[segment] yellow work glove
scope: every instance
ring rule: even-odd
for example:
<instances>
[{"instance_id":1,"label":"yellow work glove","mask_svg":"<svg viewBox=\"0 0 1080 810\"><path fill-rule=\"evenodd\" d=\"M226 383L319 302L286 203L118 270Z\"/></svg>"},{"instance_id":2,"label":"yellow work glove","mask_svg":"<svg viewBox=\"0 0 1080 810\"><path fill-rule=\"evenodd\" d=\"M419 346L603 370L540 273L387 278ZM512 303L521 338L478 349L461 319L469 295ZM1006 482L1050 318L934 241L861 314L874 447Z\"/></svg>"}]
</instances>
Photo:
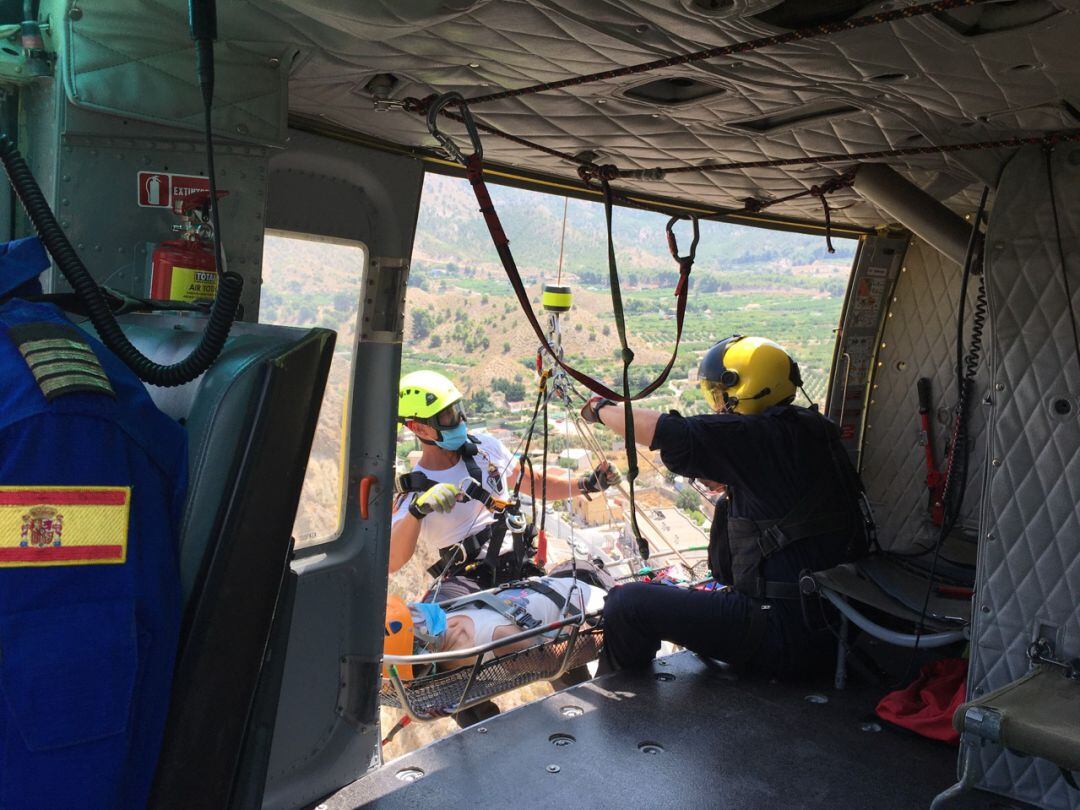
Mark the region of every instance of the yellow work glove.
<instances>
[{"instance_id":1,"label":"yellow work glove","mask_svg":"<svg viewBox=\"0 0 1080 810\"><path fill-rule=\"evenodd\" d=\"M439 483L419 495L409 507L409 512L418 519L422 519L427 515L433 512L446 513L450 512L462 494L461 490L455 485L448 483Z\"/></svg>"}]
</instances>

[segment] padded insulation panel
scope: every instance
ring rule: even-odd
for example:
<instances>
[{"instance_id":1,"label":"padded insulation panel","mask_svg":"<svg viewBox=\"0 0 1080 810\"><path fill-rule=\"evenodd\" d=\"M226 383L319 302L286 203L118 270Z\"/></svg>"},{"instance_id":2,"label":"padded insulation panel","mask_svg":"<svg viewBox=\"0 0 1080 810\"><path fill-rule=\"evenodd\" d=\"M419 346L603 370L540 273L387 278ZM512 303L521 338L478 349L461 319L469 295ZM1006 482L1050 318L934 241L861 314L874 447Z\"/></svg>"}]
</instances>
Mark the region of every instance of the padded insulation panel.
<instances>
[{"instance_id":1,"label":"padded insulation panel","mask_svg":"<svg viewBox=\"0 0 1080 810\"><path fill-rule=\"evenodd\" d=\"M571 154L590 149L627 168L781 158L983 140L1076 127L1080 68L1073 46L1080 34L1079 0L1050 0L990 31L978 24L998 3L960 13L966 24L934 15L659 71L487 104L475 112L489 124ZM774 0L748 0L712 6L683 0L366 0L265 0L259 3L219 3L217 127L229 137L277 144L285 134L282 84L288 77L289 111L408 145L435 147L421 117L399 111L377 112L367 84L379 73L393 74L392 99L456 90L471 98L501 88L515 88L783 32L757 15L779 4ZM117 0L81 5L79 15L63 15L64 83L72 103L112 113L184 124L197 131L201 120L191 52L180 3L157 0ZM662 182L621 182L619 186L739 208L747 196L775 198L805 190L840 171L838 167L805 166L672 175ZM973 207L981 178L992 179L1007 153L1001 151L912 156L892 161L905 174L959 211ZM649 79L686 77L720 87L723 93L686 103L656 105L627 96L627 92ZM489 136L484 153L493 160L555 173L576 181L575 166ZM835 221L875 226L888 219L849 189L833 195ZM820 221L821 205L811 196L776 205L772 213ZM871 1L857 13L874 13L886 4ZM804 116L801 111L825 108L835 114ZM763 119L788 121L776 126L759 123ZM133 110L133 88L142 100Z\"/></svg>"},{"instance_id":2,"label":"padded insulation panel","mask_svg":"<svg viewBox=\"0 0 1080 810\"><path fill-rule=\"evenodd\" d=\"M882 333L868 411L861 470L878 526L879 543L887 550L906 550L933 542L936 530L930 518L916 384L920 377L930 377L932 390L931 438L939 469L944 469L945 450L953 427L953 409L957 394L955 379L956 323L961 283L961 267L916 237L907 251ZM983 479L986 409L982 403L988 391L988 375L985 355L977 376L969 414L970 472L961 517L963 525L976 530ZM965 323L965 343L970 340L978 279L973 277L969 286Z\"/></svg>"},{"instance_id":3,"label":"padded insulation panel","mask_svg":"<svg viewBox=\"0 0 1080 810\"><path fill-rule=\"evenodd\" d=\"M1019 152L1004 168L988 232L987 275L992 331L990 358L993 402L989 419L990 462L982 512L982 529L986 539L980 549L969 693L979 696L1015 680L1030 669L1024 650L1038 634L1045 633L1056 643L1059 658L1080 656L1080 404L1080 361L1071 313L1080 305L1080 149L1064 146L1048 157L1035 147ZM1051 808L1080 807L1080 792L1069 789L1055 767L1044 761L1019 757L993 745L980 748L980 787ZM1072 301L1068 294L1059 253L1048 181L1047 160L1052 170Z\"/></svg>"}]
</instances>

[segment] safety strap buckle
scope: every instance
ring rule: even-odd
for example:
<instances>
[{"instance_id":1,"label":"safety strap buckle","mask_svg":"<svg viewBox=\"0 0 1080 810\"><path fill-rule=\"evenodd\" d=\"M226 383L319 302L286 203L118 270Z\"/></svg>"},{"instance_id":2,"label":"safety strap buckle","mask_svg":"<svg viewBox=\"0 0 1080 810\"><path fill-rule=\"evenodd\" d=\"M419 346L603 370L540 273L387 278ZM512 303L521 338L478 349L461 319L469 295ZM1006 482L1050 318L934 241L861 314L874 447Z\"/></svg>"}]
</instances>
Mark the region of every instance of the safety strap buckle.
<instances>
[{"instance_id":1,"label":"safety strap buckle","mask_svg":"<svg viewBox=\"0 0 1080 810\"><path fill-rule=\"evenodd\" d=\"M503 512L512 505L511 501L497 498L472 477L465 477L459 483L458 487L468 498L479 502L488 510L497 515Z\"/></svg>"},{"instance_id":2,"label":"safety strap buckle","mask_svg":"<svg viewBox=\"0 0 1080 810\"><path fill-rule=\"evenodd\" d=\"M507 607L505 615L523 629L530 630L540 626L541 622L533 616L527 610L520 606L505 601Z\"/></svg>"},{"instance_id":3,"label":"safety strap buckle","mask_svg":"<svg viewBox=\"0 0 1080 810\"><path fill-rule=\"evenodd\" d=\"M762 554L763 558L767 558L786 546L789 542L787 536L779 523L768 527L760 532L757 543Z\"/></svg>"}]
</instances>

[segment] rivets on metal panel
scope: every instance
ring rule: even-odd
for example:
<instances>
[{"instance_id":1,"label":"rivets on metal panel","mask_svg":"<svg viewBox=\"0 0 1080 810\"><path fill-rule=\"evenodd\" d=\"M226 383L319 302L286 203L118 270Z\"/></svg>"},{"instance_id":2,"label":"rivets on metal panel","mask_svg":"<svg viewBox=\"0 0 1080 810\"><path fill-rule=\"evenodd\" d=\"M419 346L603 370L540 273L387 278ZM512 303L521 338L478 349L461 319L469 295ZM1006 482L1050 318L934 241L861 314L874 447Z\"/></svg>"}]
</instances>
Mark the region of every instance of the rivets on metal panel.
<instances>
[{"instance_id":1,"label":"rivets on metal panel","mask_svg":"<svg viewBox=\"0 0 1080 810\"><path fill-rule=\"evenodd\" d=\"M272 68L276 68L280 66L281 60L276 57L272 57L267 60L267 64Z\"/></svg>"},{"instance_id":2,"label":"rivets on metal panel","mask_svg":"<svg viewBox=\"0 0 1080 810\"><path fill-rule=\"evenodd\" d=\"M882 726L875 722L865 722L860 725L860 730L864 732L877 733L882 732Z\"/></svg>"},{"instance_id":3,"label":"rivets on metal panel","mask_svg":"<svg viewBox=\"0 0 1080 810\"><path fill-rule=\"evenodd\" d=\"M556 733L549 736L549 740L555 747L564 747L572 745L576 742L576 738L571 735L563 733Z\"/></svg>"},{"instance_id":4,"label":"rivets on metal panel","mask_svg":"<svg viewBox=\"0 0 1080 810\"><path fill-rule=\"evenodd\" d=\"M480 727L478 728L477 729L477 733L482 734L487 734L489 730L485 727Z\"/></svg>"},{"instance_id":5,"label":"rivets on metal panel","mask_svg":"<svg viewBox=\"0 0 1080 810\"><path fill-rule=\"evenodd\" d=\"M561 770L560 766L554 764L550 764L546 766L546 771L551 774L558 774Z\"/></svg>"},{"instance_id":6,"label":"rivets on metal panel","mask_svg":"<svg viewBox=\"0 0 1080 810\"><path fill-rule=\"evenodd\" d=\"M425 774L423 770L417 767L409 767L398 771L395 776L398 780L409 783L417 781L422 778Z\"/></svg>"},{"instance_id":7,"label":"rivets on metal panel","mask_svg":"<svg viewBox=\"0 0 1080 810\"><path fill-rule=\"evenodd\" d=\"M674 681L676 678L676 676L670 673L664 672L655 673L654 677L657 681L666 682Z\"/></svg>"},{"instance_id":8,"label":"rivets on metal panel","mask_svg":"<svg viewBox=\"0 0 1080 810\"><path fill-rule=\"evenodd\" d=\"M828 697L824 695L818 694L809 694L804 697L804 701L814 704L824 704L828 703Z\"/></svg>"},{"instance_id":9,"label":"rivets on metal panel","mask_svg":"<svg viewBox=\"0 0 1080 810\"><path fill-rule=\"evenodd\" d=\"M988 616L991 612L991 607L988 605L982 605L980 609L983 614Z\"/></svg>"},{"instance_id":10,"label":"rivets on metal panel","mask_svg":"<svg viewBox=\"0 0 1080 810\"><path fill-rule=\"evenodd\" d=\"M993 542L997 539L993 533L987 533L985 537L985 539L989 542Z\"/></svg>"},{"instance_id":11,"label":"rivets on metal panel","mask_svg":"<svg viewBox=\"0 0 1080 810\"><path fill-rule=\"evenodd\" d=\"M659 754L664 751L663 747L659 744L654 742L645 741L638 744L638 749L641 753L654 756Z\"/></svg>"},{"instance_id":12,"label":"rivets on metal panel","mask_svg":"<svg viewBox=\"0 0 1080 810\"><path fill-rule=\"evenodd\" d=\"M982 696L986 690L981 686L976 686L973 691L975 696Z\"/></svg>"},{"instance_id":13,"label":"rivets on metal panel","mask_svg":"<svg viewBox=\"0 0 1080 810\"><path fill-rule=\"evenodd\" d=\"M996 467L1000 467L1002 462L1000 458L994 458L991 462L992 466Z\"/></svg>"},{"instance_id":14,"label":"rivets on metal panel","mask_svg":"<svg viewBox=\"0 0 1080 810\"><path fill-rule=\"evenodd\" d=\"M78 21L82 19L83 15L82 9L77 6L73 6L68 13L68 18L73 21Z\"/></svg>"},{"instance_id":15,"label":"rivets on metal panel","mask_svg":"<svg viewBox=\"0 0 1080 810\"><path fill-rule=\"evenodd\" d=\"M577 717L583 715L584 711L581 707L574 705L568 705L560 708L560 714L565 717L570 718Z\"/></svg>"},{"instance_id":16,"label":"rivets on metal panel","mask_svg":"<svg viewBox=\"0 0 1080 810\"><path fill-rule=\"evenodd\" d=\"M1006 388L1005 387L1003 383L998 383L993 387L998 391L1002 391Z\"/></svg>"}]
</instances>

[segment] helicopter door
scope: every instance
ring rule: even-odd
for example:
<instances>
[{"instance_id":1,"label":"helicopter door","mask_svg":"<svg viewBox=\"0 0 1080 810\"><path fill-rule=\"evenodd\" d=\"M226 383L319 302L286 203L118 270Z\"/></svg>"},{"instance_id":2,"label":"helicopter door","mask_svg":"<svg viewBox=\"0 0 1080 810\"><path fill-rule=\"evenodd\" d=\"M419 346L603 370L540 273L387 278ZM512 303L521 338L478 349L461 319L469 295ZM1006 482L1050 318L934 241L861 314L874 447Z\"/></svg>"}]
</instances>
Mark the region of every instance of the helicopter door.
<instances>
[{"instance_id":1,"label":"helicopter door","mask_svg":"<svg viewBox=\"0 0 1080 810\"><path fill-rule=\"evenodd\" d=\"M354 346L339 334L338 353L353 350L352 383L346 391L342 477L347 492L340 532L321 543L299 543L293 568L299 577L263 802L266 808L291 808L304 805L361 776L378 758L378 693L382 644L381 624L387 584L389 534L395 454L397 396L406 283L423 177L419 161L292 131L288 149L270 161L268 225L276 232L364 244L366 262L358 262L354 272L361 281ZM374 475L374 486L363 487L370 497L363 518L359 496L361 479ZM305 268L316 288L320 274L332 268L315 266Z\"/></svg>"}]
</instances>

